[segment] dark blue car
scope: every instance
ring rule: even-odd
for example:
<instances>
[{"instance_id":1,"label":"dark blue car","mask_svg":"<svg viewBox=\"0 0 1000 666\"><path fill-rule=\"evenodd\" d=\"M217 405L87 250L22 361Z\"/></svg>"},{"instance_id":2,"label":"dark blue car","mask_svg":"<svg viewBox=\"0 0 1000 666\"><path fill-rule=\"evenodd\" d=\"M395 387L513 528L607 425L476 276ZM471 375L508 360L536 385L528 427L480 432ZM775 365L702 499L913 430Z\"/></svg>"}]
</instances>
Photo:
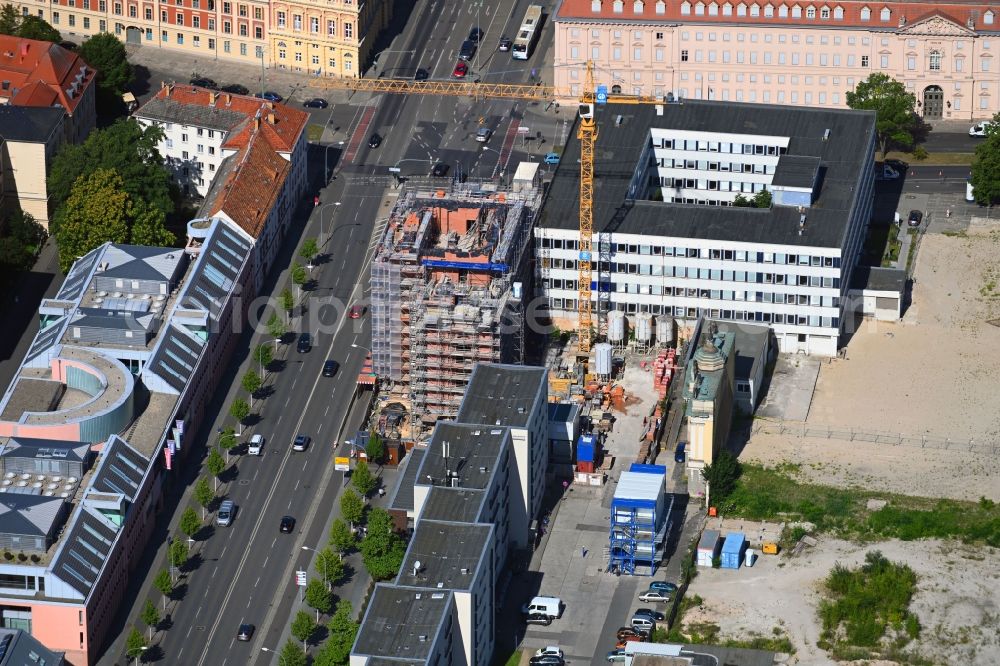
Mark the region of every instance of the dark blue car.
<instances>
[{"instance_id":1,"label":"dark blue car","mask_svg":"<svg viewBox=\"0 0 1000 666\"><path fill-rule=\"evenodd\" d=\"M674 458L677 463L685 463L685 452L686 442L680 441L675 450Z\"/></svg>"},{"instance_id":2,"label":"dark blue car","mask_svg":"<svg viewBox=\"0 0 1000 666\"><path fill-rule=\"evenodd\" d=\"M284 98L280 95L272 91L267 91L260 93L255 93L255 97L264 99L268 101L276 103L280 103Z\"/></svg>"}]
</instances>

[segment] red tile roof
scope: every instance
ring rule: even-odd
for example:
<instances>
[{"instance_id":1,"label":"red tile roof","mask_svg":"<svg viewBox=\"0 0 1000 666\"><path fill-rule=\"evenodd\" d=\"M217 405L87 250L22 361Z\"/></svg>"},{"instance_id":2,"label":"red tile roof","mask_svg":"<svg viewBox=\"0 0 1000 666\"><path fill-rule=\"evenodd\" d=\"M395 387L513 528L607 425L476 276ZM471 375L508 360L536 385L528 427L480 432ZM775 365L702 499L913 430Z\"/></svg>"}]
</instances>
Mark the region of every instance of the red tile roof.
<instances>
[{"instance_id":1,"label":"red tile roof","mask_svg":"<svg viewBox=\"0 0 1000 666\"><path fill-rule=\"evenodd\" d=\"M162 87L152 99L162 103L173 103L181 107L174 111L183 111L183 106L200 107L198 111L221 109L244 116L244 120L230 130L224 148L242 148L254 132L252 120L259 115L262 120L260 134L275 151L291 152L308 122L309 114L283 104L278 104L250 96L234 95L191 86L174 84ZM141 109L136 115L142 115Z\"/></svg>"},{"instance_id":2,"label":"red tile roof","mask_svg":"<svg viewBox=\"0 0 1000 666\"><path fill-rule=\"evenodd\" d=\"M689 22L701 24L732 23L828 28L856 28L897 29L901 18L906 18L906 26L933 15L938 14L961 26L994 33L1000 31L1000 8L978 0L952 0L942 3L930 0L903 2L884 2L873 0L700 0L707 7L704 15L696 15L694 9L699 0L689 0L692 9L689 14L681 14L682 0L670 0L665 3L665 13L656 13L657 0L644 0L641 12L635 12L635 0L623 0L621 12L614 12L614 0L602 0L600 12L592 11L592 0L563 0L558 11L557 20L596 19L603 21L641 22ZM778 7L787 5L790 14L793 6L802 8L802 17L778 17ZM844 9L844 18L838 21L832 17L835 7ZM742 3L748 8L746 16L736 16L736 7ZM891 13L890 21L882 21L879 16L883 8L888 8ZM770 3L774 8L774 17L765 17L763 8ZM749 16L749 9L754 3L760 7L760 16ZM719 6L718 15L709 15L707 8L713 2ZM861 21L861 10L867 7L872 12L868 21ZM724 16L721 8L728 3L733 7L732 15ZM811 6L816 9L816 18L806 18L806 9ZM993 25L987 25L984 18L987 11L992 11ZM820 10L825 7L830 9L830 18L822 19Z\"/></svg>"},{"instance_id":3,"label":"red tile roof","mask_svg":"<svg viewBox=\"0 0 1000 666\"><path fill-rule=\"evenodd\" d=\"M210 208L209 216L223 212L255 239L262 233L266 221L280 194L291 167L291 163L276 152L269 142L266 122L261 122L259 128L254 128L255 123L251 121L246 140L234 157L235 165L228 174Z\"/></svg>"},{"instance_id":4,"label":"red tile roof","mask_svg":"<svg viewBox=\"0 0 1000 666\"><path fill-rule=\"evenodd\" d=\"M0 98L8 97L11 104L22 106L49 107L57 104L65 108L71 116L88 86L93 85L96 72L75 53L50 42L18 38L0 34L0 80L10 83L7 89L0 89Z\"/></svg>"}]
</instances>

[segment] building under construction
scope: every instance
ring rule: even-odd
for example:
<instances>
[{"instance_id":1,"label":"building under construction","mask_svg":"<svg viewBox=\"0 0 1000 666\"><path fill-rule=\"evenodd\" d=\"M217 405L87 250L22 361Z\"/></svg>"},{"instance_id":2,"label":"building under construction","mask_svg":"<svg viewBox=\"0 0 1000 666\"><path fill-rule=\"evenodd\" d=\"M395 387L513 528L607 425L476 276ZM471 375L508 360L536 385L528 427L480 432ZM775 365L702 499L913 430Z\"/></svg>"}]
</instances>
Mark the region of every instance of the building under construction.
<instances>
[{"instance_id":1,"label":"building under construction","mask_svg":"<svg viewBox=\"0 0 1000 666\"><path fill-rule=\"evenodd\" d=\"M531 294L528 244L540 194L533 182L515 183L513 191L484 191L479 184L462 184L447 188L408 187L398 198L373 259L371 277L372 350L374 370L382 383L392 383L396 395L409 397L413 437L439 419L455 417L475 363L521 363L524 351L524 310L527 294Z\"/></svg>"}]
</instances>

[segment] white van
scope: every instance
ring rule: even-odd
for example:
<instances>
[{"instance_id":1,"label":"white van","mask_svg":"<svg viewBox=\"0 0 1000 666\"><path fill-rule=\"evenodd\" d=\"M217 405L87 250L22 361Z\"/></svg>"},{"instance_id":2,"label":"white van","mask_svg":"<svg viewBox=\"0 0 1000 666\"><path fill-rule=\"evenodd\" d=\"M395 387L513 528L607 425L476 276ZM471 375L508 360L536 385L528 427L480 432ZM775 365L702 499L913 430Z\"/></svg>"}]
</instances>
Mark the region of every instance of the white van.
<instances>
[{"instance_id":1,"label":"white van","mask_svg":"<svg viewBox=\"0 0 1000 666\"><path fill-rule=\"evenodd\" d=\"M529 603L522 606L522 613L529 615L543 615L555 619L561 616L563 608L561 600L555 597L539 596L535 596Z\"/></svg>"}]
</instances>

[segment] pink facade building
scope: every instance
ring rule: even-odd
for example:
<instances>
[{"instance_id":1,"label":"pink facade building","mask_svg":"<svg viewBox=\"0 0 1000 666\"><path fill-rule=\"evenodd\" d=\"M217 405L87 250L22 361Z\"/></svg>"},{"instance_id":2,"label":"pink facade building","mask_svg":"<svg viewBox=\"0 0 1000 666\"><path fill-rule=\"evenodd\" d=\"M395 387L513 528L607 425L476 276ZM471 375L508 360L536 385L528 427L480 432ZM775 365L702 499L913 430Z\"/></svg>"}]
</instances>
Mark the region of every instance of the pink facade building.
<instances>
[{"instance_id":1,"label":"pink facade building","mask_svg":"<svg viewBox=\"0 0 1000 666\"><path fill-rule=\"evenodd\" d=\"M555 28L554 84L578 95L586 78L586 62L593 62L595 82L612 92L678 96L686 98L845 108L847 92L874 72L883 72L901 81L916 98L918 112L926 119L968 120L991 117L1000 110L1000 6L977 2L876 2L857 0L562 0L552 16Z\"/></svg>"}]
</instances>

